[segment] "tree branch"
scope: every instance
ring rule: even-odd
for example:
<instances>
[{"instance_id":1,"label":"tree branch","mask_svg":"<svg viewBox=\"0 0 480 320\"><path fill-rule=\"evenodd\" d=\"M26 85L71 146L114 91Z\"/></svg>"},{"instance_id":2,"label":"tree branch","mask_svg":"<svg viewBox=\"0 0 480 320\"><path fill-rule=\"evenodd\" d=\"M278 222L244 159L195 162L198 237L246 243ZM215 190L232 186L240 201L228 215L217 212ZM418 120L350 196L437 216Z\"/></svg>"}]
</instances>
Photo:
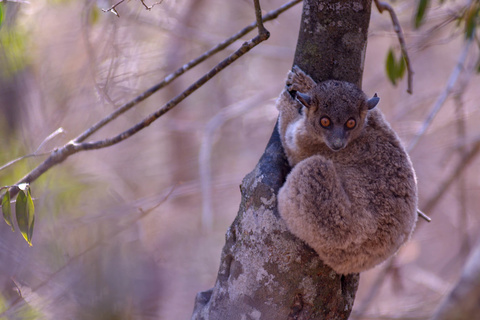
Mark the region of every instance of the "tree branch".
<instances>
[{"instance_id":1,"label":"tree branch","mask_svg":"<svg viewBox=\"0 0 480 320\"><path fill-rule=\"evenodd\" d=\"M415 135L408 146L407 150L410 152L414 149L420 139L425 133L432 122L437 113L438 113L453 89L454 86L463 68L468 52L473 41L470 38L465 44L455 67L450 76L446 86L441 94L430 112L424 122L422 126Z\"/></svg>"},{"instance_id":2,"label":"tree branch","mask_svg":"<svg viewBox=\"0 0 480 320\"><path fill-rule=\"evenodd\" d=\"M51 154L54 151L43 152L41 153L39 152L46 143L51 140L58 135L65 132L63 128L59 128L44 139L33 153L28 154L15 159L5 164L0 167L0 171L1 171L18 162L24 159L31 157L42 156Z\"/></svg>"},{"instance_id":3,"label":"tree branch","mask_svg":"<svg viewBox=\"0 0 480 320\"><path fill-rule=\"evenodd\" d=\"M218 44L198 57L192 60L164 78L165 79L145 91L132 100L123 105L106 117L101 120L83 133L73 140L76 144L82 142L87 138L96 132L104 126L119 116L149 97L153 94L169 84L187 71L191 69L215 54L223 50L230 45L257 27L257 21L255 21L232 36ZM263 18L263 22L269 21L275 19L282 13L302 1L300 0L293 0L272 11L268 12Z\"/></svg>"},{"instance_id":4,"label":"tree branch","mask_svg":"<svg viewBox=\"0 0 480 320\"><path fill-rule=\"evenodd\" d=\"M480 313L480 306L479 302L480 298L480 246L478 243L477 246L473 251L464 267L462 274L459 281L440 306L432 319L437 320L463 320L476 319Z\"/></svg>"},{"instance_id":5,"label":"tree branch","mask_svg":"<svg viewBox=\"0 0 480 320\"><path fill-rule=\"evenodd\" d=\"M426 211L430 211L435 207L454 181L462 175L463 171L467 168L480 152L480 137L478 137L473 144L470 150L464 153L455 168L440 186L440 187L437 191L433 197L431 197L424 207Z\"/></svg>"},{"instance_id":6,"label":"tree branch","mask_svg":"<svg viewBox=\"0 0 480 320\"><path fill-rule=\"evenodd\" d=\"M412 69L408 53L406 47L406 45L402 29L400 23L394 10L388 3L378 0L374 0L376 6L379 12L383 13L384 9L388 11L391 17L394 30L396 33L400 44L402 55L405 60L408 75L407 84L408 85L407 92L411 94L413 93L413 75L414 73Z\"/></svg>"},{"instance_id":7,"label":"tree branch","mask_svg":"<svg viewBox=\"0 0 480 320\"><path fill-rule=\"evenodd\" d=\"M268 32L263 26L262 21L270 21L302 0L295 0L289 2L277 9L270 12L262 18L256 14L257 21L246 27L233 36L224 41L202 55L183 66L173 73L169 75L161 82L147 90L106 117L101 120L64 146L53 151L48 158L16 183L16 185L23 183L31 183L52 167L62 162L70 156L81 151L88 150L101 149L118 143L132 136L152 123L170 110L224 69L270 36ZM250 40L246 42L238 49L190 86L184 91L172 99L158 110L148 116L143 120L127 130L111 138L106 139L93 142L84 142L88 137L119 116L170 83L179 76L214 54L222 50L235 41L247 33L255 28L255 26L259 26L259 34ZM18 192L18 187L12 187L10 191L12 199ZM258 2L255 6L259 8Z\"/></svg>"},{"instance_id":8,"label":"tree branch","mask_svg":"<svg viewBox=\"0 0 480 320\"><path fill-rule=\"evenodd\" d=\"M110 7L111 8L106 9L102 9L103 12L111 12L117 16L118 17L120 17L119 13L117 12L116 7L125 1L126 0L120 0L120 1Z\"/></svg>"}]
</instances>

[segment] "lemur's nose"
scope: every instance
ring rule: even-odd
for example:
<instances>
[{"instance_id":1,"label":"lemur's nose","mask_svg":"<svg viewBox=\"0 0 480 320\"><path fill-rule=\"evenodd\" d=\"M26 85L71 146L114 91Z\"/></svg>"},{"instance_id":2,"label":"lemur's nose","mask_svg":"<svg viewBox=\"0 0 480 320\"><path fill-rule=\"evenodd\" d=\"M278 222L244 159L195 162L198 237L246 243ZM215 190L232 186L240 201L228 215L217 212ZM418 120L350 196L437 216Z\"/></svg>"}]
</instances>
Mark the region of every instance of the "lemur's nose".
<instances>
[{"instance_id":1,"label":"lemur's nose","mask_svg":"<svg viewBox=\"0 0 480 320\"><path fill-rule=\"evenodd\" d=\"M332 142L332 149L336 151L341 149L344 148L345 144L343 140L339 138L335 138Z\"/></svg>"}]
</instances>

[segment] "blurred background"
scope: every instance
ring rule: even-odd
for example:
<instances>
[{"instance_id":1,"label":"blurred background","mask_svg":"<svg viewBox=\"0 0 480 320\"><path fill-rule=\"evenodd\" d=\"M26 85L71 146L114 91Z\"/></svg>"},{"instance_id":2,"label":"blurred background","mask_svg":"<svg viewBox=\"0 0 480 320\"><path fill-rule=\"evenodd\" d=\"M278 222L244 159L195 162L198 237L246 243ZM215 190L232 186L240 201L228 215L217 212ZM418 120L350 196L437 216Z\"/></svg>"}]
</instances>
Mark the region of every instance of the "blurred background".
<instances>
[{"instance_id":1,"label":"blurred background","mask_svg":"<svg viewBox=\"0 0 480 320\"><path fill-rule=\"evenodd\" d=\"M196 293L214 286L226 231L236 215L240 201L239 186L243 177L255 167L270 137L277 115L274 103L293 60L301 12L301 3L267 24L271 38L248 53L156 122L124 142L105 149L78 153L42 175L31 187L37 211L32 248L4 222L0 223L0 319L190 319ZM254 21L252 1L188 0L165 0L147 11L141 1L125 1L115 7L117 14L101 11L115 5L116 1L35 0L27 4L20 1L1 3L3 20L0 30L0 165L35 151L45 138L60 127L65 131L44 143L38 154L64 145L106 115L160 81L170 73ZM407 93L406 77L393 86L384 70L388 49L401 53L389 16L373 8L362 88L369 96L377 92L381 98L380 107L405 144L409 145L434 106L450 91L432 124L410 152L418 176L420 205L433 219L431 224L419 219L413 238L392 261L362 274L354 310L357 319L427 319L458 278L469 252L480 237L480 165L475 153L467 155L480 136L480 80L476 72L479 54L477 44L467 46L462 27L455 23L468 1L433 2L421 29L412 28L416 1L411 0L393 3L403 27L414 74L413 95ZM178 94L254 35L255 31L181 77L94 135L91 140L105 139L128 129ZM39 156L25 159L0 171L0 186L12 185L46 158ZM286 0L261 0L264 12L278 8ZM456 180L446 185L452 175Z\"/></svg>"}]
</instances>

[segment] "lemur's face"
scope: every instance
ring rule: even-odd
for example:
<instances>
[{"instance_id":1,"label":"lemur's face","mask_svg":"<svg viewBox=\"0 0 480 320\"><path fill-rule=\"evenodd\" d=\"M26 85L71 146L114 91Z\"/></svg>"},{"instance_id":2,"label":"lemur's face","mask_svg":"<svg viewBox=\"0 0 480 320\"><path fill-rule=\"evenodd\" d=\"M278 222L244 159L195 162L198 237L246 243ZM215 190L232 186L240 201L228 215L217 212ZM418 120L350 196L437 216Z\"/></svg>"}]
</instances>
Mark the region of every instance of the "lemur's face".
<instances>
[{"instance_id":1,"label":"lemur's face","mask_svg":"<svg viewBox=\"0 0 480 320\"><path fill-rule=\"evenodd\" d=\"M367 100L363 92L353 84L340 81L330 80L318 84L307 93L305 94L297 92L297 99L304 107L304 115L306 118L306 128L313 136L317 137L333 151L338 151L344 149L352 141L360 135L363 129L367 112L375 107L379 100L377 96Z\"/></svg>"}]
</instances>

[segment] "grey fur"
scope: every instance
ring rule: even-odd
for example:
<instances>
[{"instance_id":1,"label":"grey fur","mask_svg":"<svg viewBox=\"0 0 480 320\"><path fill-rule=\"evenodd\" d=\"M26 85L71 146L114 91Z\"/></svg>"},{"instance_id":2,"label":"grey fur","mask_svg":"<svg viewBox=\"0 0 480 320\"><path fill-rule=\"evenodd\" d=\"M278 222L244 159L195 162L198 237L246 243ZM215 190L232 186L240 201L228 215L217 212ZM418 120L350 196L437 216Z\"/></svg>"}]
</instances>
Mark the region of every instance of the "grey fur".
<instances>
[{"instance_id":1,"label":"grey fur","mask_svg":"<svg viewBox=\"0 0 480 320\"><path fill-rule=\"evenodd\" d=\"M379 100L376 95L370 99L357 87L351 83L331 80L317 84L297 66L288 75L286 86L277 101L277 107L280 112L279 123L280 136L289 162L293 168L278 195L278 208L290 231L305 242L317 252L324 262L338 273L345 274L360 272L373 267L394 254L409 238L415 226L417 217L417 190L415 174L411 162L398 137L375 107ZM320 125L320 119L326 116L330 119L331 127L325 128ZM355 120L355 127L350 129L345 126L349 119Z\"/></svg>"}]
</instances>

